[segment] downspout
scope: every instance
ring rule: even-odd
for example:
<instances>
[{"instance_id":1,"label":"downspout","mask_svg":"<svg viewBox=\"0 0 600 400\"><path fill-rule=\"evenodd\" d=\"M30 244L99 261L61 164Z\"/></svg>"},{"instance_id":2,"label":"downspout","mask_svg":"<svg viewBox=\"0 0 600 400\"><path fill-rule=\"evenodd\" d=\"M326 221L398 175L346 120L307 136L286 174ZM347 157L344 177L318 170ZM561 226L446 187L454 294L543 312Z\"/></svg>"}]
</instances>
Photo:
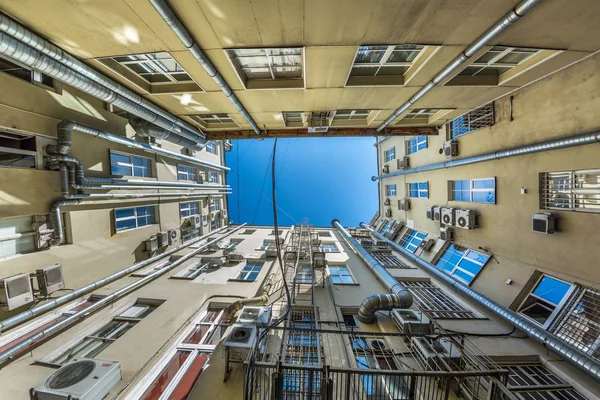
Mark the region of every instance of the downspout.
<instances>
[{"instance_id":1,"label":"downspout","mask_svg":"<svg viewBox=\"0 0 600 400\"><path fill-rule=\"evenodd\" d=\"M101 100L115 105L132 114L138 116L187 139L196 143L196 149L202 149L206 140L196 132L191 132L155 113L111 90L71 69L14 38L0 31L0 53L10 59L35 70L40 71L53 78Z\"/></svg>"},{"instance_id":2,"label":"downspout","mask_svg":"<svg viewBox=\"0 0 600 400\"><path fill-rule=\"evenodd\" d=\"M377 141L376 142L373 146L376 147L386 141L391 138L391 136L387 136Z\"/></svg>"},{"instance_id":3,"label":"downspout","mask_svg":"<svg viewBox=\"0 0 600 400\"><path fill-rule=\"evenodd\" d=\"M361 227L369 230L371 234L379 240L386 242L395 249L414 262L420 268L435 276L451 286L456 291L476 302L491 312L525 333L533 340L543 345L544 347L557 354L563 359L578 368L598 381L600 381L600 363L596 360L569 344L565 342L555 335L528 321L519 314L497 303L469 287L430 263L413 254L396 243L386 238L367 225L361 222Z\"/></svg>"},{"instance_id":4,"label":"downspout","mask_svg":"<svg viewBox=\"0 0 600 400\"><path fill-rule=\"evenodd\" d=\"M179 246L135 264L129 267L64 295L18 314L0 322L0 333L4 331L44 313L67 303L77 298L90 293L153 263L171 255L183 249L208 237L227 229L227 226L224 227L184 243Z\"/></svg>"},{"instance_id":5,"label":"downspout","mask_svg":"<svg viewBox=\"0 0 600 400\"><path fill-rule=\"evenodd\" d=\"M52 240L49 242L54 246L59 245L64 242L64 236L62 220L61 215L61 207L66 206L76 205L80 203L80 200L60 200L53 203L51 207L50 214L50 220L52 227L54 231Z\"/></svg>"},{"instance_id":6,"label":"downspout","mask_svg":"<svg viewBox=\"0 0 600 400\"><path fill-rule=\"evenodd\" d=\"M247 224L244 224L239 227L219 237L212 240L201 246L172 263L165 262L166 266L128 285L114 293L103 298L89 306L79 311L65 319L51 326L8 349L0 353L0 363L4 362L23 351L30 348L47 336L69 325L76 320L81 320L86 318L94 312L106 305L111 303L123 297L136 290L185 262L206 249L209 245L220 241L234 233Z\"/></svg>"},{"instance_id":7,"label":"downspout","mask_svg":"<svg viewBox=\"0 0 600 400\"><path fill-rule=\"evenodd\" d=\"M448 76L465 64L466 61L503 32L538 4L542 0L523 0L510 11L506 14L474 42L462 53L453 60L434 77L428 84L423 87L414 95L386 119L377 129L378 133L382 131L390 124L401 114L409 108Z\"/></svg>"},{"instance_id":8,"label":"downspout","mask_svg":"<svg viewBox=\"0 0 600 400\"><path fill-rule=\"evenodd\" d=\"M368 297L360 304L358 312L358 318L360 322L369 324L374 322L375 318L375 313L380 310L389 310L395 308L409 309L413 302L411 293L388 272L386 268L382 265L369 253L361 246L359 242L346 231L337 219L333 219L332 224L344 238L352 247L360 258L365 262L378 279L391 293L389 294L375 294Z\"/></svg>"},{"instance_id":9,"label":"downspout","mask_svg":"<svg viewBox=\"0 0 600 400\"><path fill-rule=\"evenodd\" d=\"M524 155L585 145L592 144L600 142L600 131L593 131L595 132L586 133L538 143L483 154L466 158L453 160L404 170L400 170L390 173L372 177L373 181L385 178L422 172L454 167L507 158Z\"/></svg>"},{"instance_id":10,"label":"downspout","mask_svg":"<svg viewBox=\"0 0 600 400\"><path fill-rule=\"evenodd\" d=\"M225 95L246 120L257 135L260 135L260 130L252 118L237 98L229 86L194 40L183 24L175 14L168 4L163 0L149 0L152 5L160 15L165 22L184 45L192 54L209 75L219 87Z\"/></svg>"},{"instance_id":11,"label":"downspout","mask_svg":"<svg viewBox=\"0 0 600 400\"><path fill-rule=\"evenodd\" d=\"M142 185L163 186L189 188L206 188L221 189L225 188L230 189L229 185L208 184L204 183L197 183L177 181L160 181L136 179L105 178L90 177L84 177L84 184L91 185Z\"/></svg>"}]
</instances>

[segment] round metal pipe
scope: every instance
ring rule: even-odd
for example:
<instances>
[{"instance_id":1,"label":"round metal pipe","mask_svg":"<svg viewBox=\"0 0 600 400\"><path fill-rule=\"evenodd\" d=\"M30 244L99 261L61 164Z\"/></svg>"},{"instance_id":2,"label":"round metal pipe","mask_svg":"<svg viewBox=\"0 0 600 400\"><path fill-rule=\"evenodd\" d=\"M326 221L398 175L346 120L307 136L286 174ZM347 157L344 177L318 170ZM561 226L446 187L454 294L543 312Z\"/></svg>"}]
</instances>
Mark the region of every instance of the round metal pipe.
<instances>
[{"instance_id":1,"label":"round metal pipe","mask_svg":"<svg viewBox=\"0 0 600 400\"><path fill-rule=\"evenodd\" d=\"M361 227L369 230L374 237L385 242L414 262L417 266L450 285L454 290L469 298L518 329L525 333L532 339L545 347L598 381L600 381L600 363L596 360L542 328L527 320L519 314L497 303L454 278L432 264L415 255L377 232L368 225L361 223Z\"/></svg>"},{"instance_id":2,"label":"round metal pipe","mask_svg":"<svg viewBox=\"0 0 600 400\"><path fill-rule=\"evenodd\" d=\"M121 185L101 184L97 185L87 184L81 185L73 184L72 187L76 189L87 190L164 190L168 189L175 190L186 190L189 192L200 191L197 193L202 193L203 190L216 190L219 192L226 192L231 190L228 186L227 188L199 187L190 187L168 186L159 186L149 185L145 186L141 185Z\"/></svg>"},{"instance_id":3,"label":"round metal pipe","mask_svg":"<svg viewBox=\"0 0 600 400\"><path fill-rule=\"evenodd\" d=\"M217 189L230 188L230 185L220 185L209 183L176 182L166 181L160 181L136 179L103 178L91 177L84 177L84 184L98 185L102 185L106 184L111 185L118 185L122 184L127 185L138 185L167 186L191 188L208 188Z\"/></svg>"},{"instance_id":4,"label":"round metal pipe","mask_svg":"<svg viewBox=\"0 0 600 400\"><path fill-rule=\"evenodd\" d=\"M167 193L120 193L92 194L86 193L68 194L64 196L66 199L89 200L118 199L150 198L157 197L157 198L164 197L191 197L214 196L228 195L232 192L214 192L192 193L174 193L171 192Z\"/></svg>"}]
</instances>

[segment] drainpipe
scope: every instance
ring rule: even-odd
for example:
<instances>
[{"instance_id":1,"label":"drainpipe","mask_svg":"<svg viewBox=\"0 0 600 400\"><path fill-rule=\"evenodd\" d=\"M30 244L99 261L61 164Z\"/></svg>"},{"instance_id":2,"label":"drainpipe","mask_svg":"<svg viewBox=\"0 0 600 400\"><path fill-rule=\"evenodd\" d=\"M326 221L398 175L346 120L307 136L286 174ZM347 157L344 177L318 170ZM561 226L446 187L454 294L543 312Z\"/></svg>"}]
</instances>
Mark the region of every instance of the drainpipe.
<instances>
[{"instance_id":1,"label":"drainpipe","mask_svg":"<svg viewBox=\"0 0 600 400\"><path fill-rule=\"evenodd\" d=\"M460 166L501 159L524 155L585 145L592 144L600 142L600 131L596 131L588 133L581 134L543 142L492 152L466 158L453 160L404 170L400 170L390 173L372 177L373 181L385 178L416 173Z\"/></svg>"},{"instance_id":2,"label":"drainpipe","mask_svg":"<svg viewBox=\"0 0 600 400\"><path fill-rule=\"evenodd\" d=\"M208 237L221 232L228 228L225 226L207 234L191 240L180 245L165 252L147 259L106 277L57 298L51 300L39 306L32 308L0 322L0 332L3 332L13 327L44 313L67 303L77 298L90 293L113 282L164 258L169 256L183 249Z\"/></svg>"},{"instance_id":3,"label":"drainpipe","mask_svg":"<svg viewBox=\"0 0 600 400\"><path fill-rule=\"evenodd\" d=\"M189 188L202 188L221 189L225 188L229 189L230 185L220 185L208 183L202 183L182 182L160 181L136 179L103 178L89 177L84 177L84 184L95 185L142 185L163 186Z\"/></svg>"},{"instance_id":4,"label":"drainpipe","mask_svg":"<svg viewBox=\"0 0 600 400\"><path fill-rule=\"evenodd\" d=\"M179 266L199 253L205 250L209 245L220 241L236 232L247 224L244 224L239 227L219 237L212 240L201 246L172 263L166 262L164 267L128 285L114 293L103 298L98 301L65 319L35 334L27 339L0 353L0 363L4 362L23 351L31 348L45 337L54 333L69 325L75 321L84 319L104 306L114 302L119 299L144 286L169 271Z\"/></svg>"},{"instance_id":5,"label":"drainpipe","mask_svg":"<svg viewBox=\"0 0 600 400\"><path fill-rule=\"evenodd\" d=\"M83 190L163 190L167 189L176 190L187 190L192 193L196 193L201 194L203 190L211 190L225 193L231 190L230 186L222 187L214 187L206 185L202 187L195 187L166 186L157 186L152 184L152 181L148 181L149 185L117 185L103 184L99 185L91 184L86 184L82 185L72 184L71 186L76 189Z\"/></svg>"},{"instance_id":6,"label":"drainpipe","mask_svg":"<svg viewBox=\"0 0 600 400\"><path fill-rule=\"evenodd\" d=\"M376 259L361 246L359 242L346 231L337 219L333 219L332 224L344 238L352 247L358 255L367 265L383 285L387 287L391 294L375 294L368 297L360 304L358 312L358 318L361 322L370 324L374 322L375 318L375 313L380 310L389 310L395 308L409 309L413 302L411 293L388 272L386 268L379 263Z\"/></svg>"},{"instance_id":7,"label":"drainpipe","mask_svg":"<svg viewBox=\"0 0 600 400\"><path fill-rule=\"evenodd\" d=\"M376 147L382 143L386 141L391 138L391 136L387 136L385 137L380 140L376 141L376 143L372 146Z\"/></svg>"},{"instance_id":8,"label":"drainpipe","mask_svg":"<svg viewBox=\"0 0 600 400\"><path fill-rule=\"evenodd\" d=\"M432 80L401 106L391 115L377 128L377 132L381 132L401 114L408 109L449 75L464 65L468 59L497 37L538 4L542 0L523 0L497 22L474 42L462 53L452 61L435 76Z\"/></svg>"},{"instance_id":9,"label":"drainpipe","mask_svg":"<svg viewBox=\"0 0 600 400\"><path fill-rule=\"evenodd\" d=\"M64 65L5 33L0 31L0 54L7 57L11 60L30 68L41 72L57 80L108 103L113 104L134 115L138 116L193 142L198 143L197 147L201 148L206 141L197 131L190 131L143 107L137 102L132 101L117 93L73 70Z\"/></svg>"},{"instance_id":10,"label":"drainpipe","mask_svg":"<svg viewBox=\"0 0 600 400\"><path fill-rule=\"evenodd\" d=\"M50 214L50 221L52 225L54 231L52 240L50 242L51 245L59 245L64 242L64 236L62 220L61 215L61 207L66 206L76 205L80 203L80 200L61 200L53 203L51 207Z\"/></svg>"},{"instance_id":11,"label":"drainpipe","mask_svg":"<svg viewBox=\"0 0 600 400\"><path fill-rule=\"evenodd\" d=\"M413 254L396 243L386 238L374 230L368 225L361 223L361 227L369 230L372 235L379 240L384 241L411 260L420 268L433 275L451 286L454 290L469 298L523 332L531 338L559 356L595 379L600 382L600 363L596 360L569 344L565 342L555 335L530 322L517 313L497 303L469 287L430 263Z\"/></svg>"},{"instance_id":12,"label":"drainpipe","mask_svg":"<svg viewBox=\"0 0 600 400\"><path fill-rule=\"evenodd\" d=\"M164 0L149 0L152 5L160 15L173 32L191 53L219 87L225 95L246 120L257 135L260 135L260 130L254 121L234 94L232 90L197 44L194 41L190 34L171 8Z\"/></svg>"}]
</instances>

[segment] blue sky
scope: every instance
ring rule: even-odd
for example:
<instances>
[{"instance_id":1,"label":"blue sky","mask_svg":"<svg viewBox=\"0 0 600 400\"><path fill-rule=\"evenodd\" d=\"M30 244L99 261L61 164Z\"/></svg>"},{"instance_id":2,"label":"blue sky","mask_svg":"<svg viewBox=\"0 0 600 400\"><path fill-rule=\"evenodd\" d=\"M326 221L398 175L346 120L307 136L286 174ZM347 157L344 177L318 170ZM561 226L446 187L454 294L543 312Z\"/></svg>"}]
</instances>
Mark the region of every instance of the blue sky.
<instances>
[{"instance_id":1,"label":"blue sky","mask_svg":"<svg viewBox=\"0 0 600 400\"><path fill-rule=\"evenodd\" d=\"M370 179L377 171L375 141L373 137L352 138L307 138L279 139L277 144L276 171L278 218L279 224L283 226L301 222L302 218L308 217L311 223L317 226L331 226L331 219L338 218L346 227L369 221L377 209L377 184ZM248 139L233 141L234 148L226 154L226 163L232 170L228 173L227 180L234 192L229 197L230 220L234 223L246 223L258 225L273 225L271 195L271 175L270 162L274 139L266 139L262 141Z\"/></svg>"}]
</instances>

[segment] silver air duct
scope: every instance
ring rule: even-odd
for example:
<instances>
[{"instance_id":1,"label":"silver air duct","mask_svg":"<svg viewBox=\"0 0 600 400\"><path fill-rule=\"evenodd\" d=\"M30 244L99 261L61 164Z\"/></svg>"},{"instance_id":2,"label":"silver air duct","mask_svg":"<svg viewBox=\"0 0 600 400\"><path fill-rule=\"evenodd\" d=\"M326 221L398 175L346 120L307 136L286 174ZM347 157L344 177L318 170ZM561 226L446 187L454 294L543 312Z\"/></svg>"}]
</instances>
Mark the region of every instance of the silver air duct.
<instances>
[{"instance_id":1,"label":"silver air duct","mask_svg":"<svg viewBox=\"0 0 600 400\"><path fill-rule=\"evenodd\" d=\"M507 149L466 158L453 160L404 170L400 170L390 173L372 177L372 181L395 176L404 175L427 171L454 167L507 158L536 153L567 148L596 143L600 142L600 131L595 131L589 133L581 134L553 140Z\"/></svg>"},{"instance_id":2,"label":"silver air duct","mask_svg":"<svg viewBox=\"0 0 600 400\"><path fill-rule=\"evenodd\" d=\"M409 108L453 72L459 69L466 61L503 32L538 4L542 0L523 0L512 10L504 16L482 35L463 52L438 73L428 84L423 87L414 95L386 119L376 130L380 132L390 124L401 114Z\"/></svg>"},{"instance_id":3,"label":"silver air duct","mask_svg":"<svg viewBox=\"0 0 600 400\"><path fill-rule=\"evenodd\" d=\"M260 130L252 118L239 101L231 89L207 57L195 42L183 24L178 18L168 4L163 0L149 0L152 5L175 34L201 65L235 107L246 120L257 135L260 135Z\"/></svg>"},{"instance_id":4,"label":"silver air duct","mask_svg":"<svg viewBox=\"0 0 600 400\"><path fill-rule=\"evenodd\" d=\"M386 242L395 249L414 262L418 266L451 286L456 292L460 293L474 301L501 318L513 326L527 334L530 338L539 343L562 358L600 382L600 363L591 357L565 342L555 335L528 321L519 314L495 302L452 277L430 263L413 254L396 243L386 238L367 225L361 222L361 227L369 230L373 236L382 241Z\"/></svg>"},{"instance_id":5,"label":"silver air duct","mask_svg":"<svg viewBox=\"0 0 600 400\"><path fill-rule=\"evenodd\" d=\"M39 71L53 78L101 100L113 104L130 113L144 119L185 138L196 143L196 148L201 149L206 140L197 133L191 132L149 110L96 82L71 69L14 38L0 31L0 54L1 54L18 63Z\"/></svg>"},{"instance_id":6,"label":"silver air duct","mask_svg":"<svg viewBox=\"0 0 600 400\"><path fill-rule=\"evenodd\" d=\"M361 322L370 324L374 322L375 314L378 310L389 310L395 308L410 308L413 302L411 293L400 283L370 254L361 246L359 242L346 231L337 219L333 219L332 224L350 245L376 276L381 283L388 288L391 294L375 294L368 297L360 304L358 312L358 318Z\"/></svg>"},{"instance_id":7,"label":"silver air duct","mask_svg":"<svg viewBox=\"0 0 600 400\"><path fill-rule=\"evenodd\" d=\"M129 123L138 135L142 137L148 137L161 140L165 140L178 145L195 150L199 150L204 147L195 142L161 128L139 117L129 117Z\"/></svg>"},{"instance_id":8,"label":"silver air duct","mask_svg":"<svg viewBox=\"0 0 600 400\"><path fill-rule=\"evenodd\" d=\"M151 103L139 95L110 79L61 49L32 32L7 16L0 13L0 30L34 49L55 60L78 73L94 81L119 94L137 104L175 124L192 134L201 136L193 126Z\"/></svg>"}]
</instances>

